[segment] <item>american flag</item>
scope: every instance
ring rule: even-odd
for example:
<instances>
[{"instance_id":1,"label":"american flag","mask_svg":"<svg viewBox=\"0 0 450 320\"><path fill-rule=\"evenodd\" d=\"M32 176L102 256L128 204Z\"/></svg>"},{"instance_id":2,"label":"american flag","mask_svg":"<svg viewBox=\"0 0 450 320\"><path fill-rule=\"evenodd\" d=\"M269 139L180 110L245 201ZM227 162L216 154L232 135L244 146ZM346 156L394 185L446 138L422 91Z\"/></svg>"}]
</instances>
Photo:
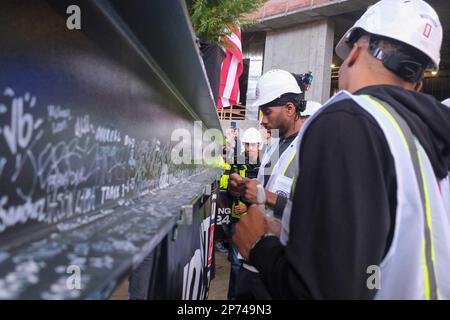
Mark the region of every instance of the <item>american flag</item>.
<instances>
[{"instance_id":1,"label":"american flag","mask_svg":"<svg viewBox=\"0 0 450 320\"><path fill-rule=\"evenodd\" d=\"M217 106L218 110L228 106L233 106L238 104L240 94L239 89L239 79L243 71L241 40L241 35L239 26L229 27L231 34L223 39L226 56L222 64L220 81L219 96Z\"/></svg>"}]
</instances>

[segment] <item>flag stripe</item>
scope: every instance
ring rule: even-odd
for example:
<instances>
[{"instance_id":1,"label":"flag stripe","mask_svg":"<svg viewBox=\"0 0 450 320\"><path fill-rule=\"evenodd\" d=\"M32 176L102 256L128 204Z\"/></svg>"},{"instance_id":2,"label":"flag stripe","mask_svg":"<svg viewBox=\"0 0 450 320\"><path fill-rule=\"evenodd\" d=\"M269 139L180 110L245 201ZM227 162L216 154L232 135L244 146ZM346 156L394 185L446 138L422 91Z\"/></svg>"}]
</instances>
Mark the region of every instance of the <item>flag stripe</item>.
<instances>
[{"instance_id":1,"label":"flag stripe","mask_svg":"<svg viewBox=\"0 0 450 320\"><path fill-rule=\"evenodd\" d=\"M237 34L235 33L231 33L231 35L227 38L227 42L232 42L230 43L234 45L235 49L236 47L240 52L241 50L241 41Z\"/></svg>"},{"instance_id":2,"label":"flag stripe","mask_svg":"<svg viewBox=\"0 0 450 320\"><path fill-rule=\"evenodd\" d=\"M239 76L234 78L234 81L232 89L230 96L234 98L236 102L235 103L236 105L239 101L239 95L240 91L239 84ZM243 68L242 63L238 63L237 67L236 74L242 74L242 70ZM237 61L237 58L236 59Z\"/></svg>"},{"instance_id":3,"label":"flag stripe","mask_svg":"<svg viewBox=\"0 0 450 320\"><path fill-rule=\"evenodd\" d=\"M232 91L235 84L236 77L239 61L238 59L234 54L231 58L231 62L229 68L225 86L224 91L224 96L227 97L232 97Z\"/></svg>"},{"instance_id":4,"label":"flag stripe","mask_svg":"<svg viewBox=\"0 0 450 320\"><path fill-rule=\"evenodd\" d=\"M219 98L217 104L217 108L221 109L221 108L233 105L238 105L240 93L239 90L239 78L241 75L243 70L242 59L241 37L240 32L232 32L224 41L230 46L225 48L226 57L222 65L220 83Z\"/></svg>"},{"instance_id":5,"label":"flag stripe","mask_svg":"<svg viewBox=\"0 0 450 320\"><path fill-rule=\"evenodd\" d=\"M229 69L231 62L230 54L228 51L224 60L222 64L220 84L219 95L218 108L222 108L229 105L227 105L228 101L224 104L223 105L224 90L226 85L228 74Z\"/></svg>"}]
</instances>

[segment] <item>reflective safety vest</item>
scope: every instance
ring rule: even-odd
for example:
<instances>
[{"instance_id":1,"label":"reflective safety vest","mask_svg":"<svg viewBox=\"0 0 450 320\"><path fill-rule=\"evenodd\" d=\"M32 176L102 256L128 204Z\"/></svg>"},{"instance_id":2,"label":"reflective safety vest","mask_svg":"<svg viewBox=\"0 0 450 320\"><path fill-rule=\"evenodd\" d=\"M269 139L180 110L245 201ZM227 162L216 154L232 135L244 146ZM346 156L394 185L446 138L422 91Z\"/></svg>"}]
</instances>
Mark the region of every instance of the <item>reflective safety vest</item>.
<instances>
[{"instance_id":1,"label":"reflective safety vest","mask_svg":"<svg viewBox=\"0 0 450 320\"><path fill-rule=\"evenodd\" d=\"M440 186L441 193L444 198L444 203L447 213L449 213L449 222L450 220L450 179L448 175L444 180L441 181Z\"/></svg>"},{"instance_id":2,"label":"reflective safety vest","mask_svg":"<svg viewBox=\"0 0 450 320\"><path fill-rule=\"evenodd\" d=\"M264 186L264 175L271 175L264 188L271 192L289 199L291 191L293 179L297 174L297 167L294 160L296 158L299 136L297 136L280 156L273 167L273 169L270 173L270 168L266 168L266 166L275 156L275 151L279 149L272 144L269 150L264 155L258 173L257 180ZM278 139L274 141L278 144ZM271 209L266 207L266 211Z\"/></svg>"},{"instance_id":3,"label":"reflective safety vest","mask_svg":"<svg viewBox=\"0 0 450 320\"><path fill-rule=\"evenodd\" d=\"M322 109L309 119L300 132L300 146L303 137L308 127L321 112L336 102L346 99L351 99L372 116L377 122L384 134L394 160L397 184L397 197L396 220L393 239L387 254L379 266L381 283L381 287L377 292L375 299L450 299L450 189L448 177L442 181L438 181L426 153L420 143L411 133L405 122L399 117L391 107L369 96L357 96L344 91L342 91L329 100ZM281 241L286 244L289 234L290 211L288 207L283 216Z\"/></svg>"},{"instance_id":4,"label":"reflective safety vest","mask_svg":"<svg viewBox=\"0 0 450 320\"><path fill-rule=\"evenodd\" d=\"M236 218L239 219L242 215L246 213L247 212L237 213L235 209L236 204L234 202L232 206L232 211L231 216L232 218ZM243 165L239 171L239 175L242 177L246 177L247 171L247 166L245 165ZM244 203L243 202L239 200L238 204L240 205L244 205Z\"/></svg>"},{"instance_id":5,"label":"reflective safety vest","mask_svg":"<svg viewBox=\"0 0 450 320\"><path fill-rule=\"evenodd\" d=\"M269 161L274 160L274 152L278 149L276 145L279 141L275 138L267 151L263 156L258 173L257 180L264 186L264 175L271 174L269 179L265 187L268 191L284 196L285 198L289 199L291 192L293 181L297 174L298 165L295 164L294 159L296 159L299 136L297 136L280 156L270 173L269 168L264 168ZM238 258L244 261L242 267L254 273L260 272L255 267L245 262L245 260L239 253ZM266 214L273 214L273 210L267 206L265 207Z\"/></svg>"},{"instance_id":6,"label":"reflective safety vest","mask_svg":"<svg viewBox=\"0 0 450 320\"><path fill-rule=\"evenodd\" d=\"M221 176L220 183L220 189L226 190L228 187L228 183L231 170L232 166L230 164L223 162L222 166L225 170L224 174ZM233 203L231 212L231 217L234 218L241 218L239 217L245 213L245 212L239 214L235 212L235 204ZM241 165L243 166L240 166L239 175L242 177L246 177L247 167L246 165ZM239 205L245 204L243 202L239 200Z\"/></svg>"},{"instance_id":7,"label":"reflective safety vest","mask_svg":"<svg viewBox=\"0 0 450 320\"><path fill-rule=\"evenodd\" d=\"M221 177L220 182L220 189L222 189L226 190L228 187L228 183L231 170L231 165L227 163L223 162L225 163L221 164L221 167L225 169L225 171ZM243 177L245 177L246 176L247 166L243 165L239 171L239 175Z\"/></svg>"},{"instance_id":8,"label":"reflective safety vest","mask_svg":"<svg viewBox=\"0 0 450 320\"><path fill-rule=\"evenodd\" d=\"M228 184L231 167L231 165L226 163L224 161L219 165L225 170L220 180L220 189L226 190L228 188Z\"/></svg>"}]
</instances>

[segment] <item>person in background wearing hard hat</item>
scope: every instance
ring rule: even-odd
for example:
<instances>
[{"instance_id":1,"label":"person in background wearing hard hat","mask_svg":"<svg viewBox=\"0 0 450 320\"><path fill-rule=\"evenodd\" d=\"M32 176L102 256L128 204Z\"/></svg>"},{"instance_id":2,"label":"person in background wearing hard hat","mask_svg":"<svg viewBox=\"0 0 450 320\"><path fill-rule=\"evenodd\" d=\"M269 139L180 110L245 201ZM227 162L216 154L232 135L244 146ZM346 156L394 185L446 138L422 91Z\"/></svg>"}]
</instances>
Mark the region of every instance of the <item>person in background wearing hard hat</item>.
<instances>
[{"instance_id":1,"label":"person in background wearing hard hat","mask_svg":"<svg viewBox=\"0 0 450 320\"><path fill-rule=\"evenodd\" d=\"M303 126L306 120L312 116L318 111L319 111L322 106L323 105L318 102L314 101L307 101L305 110L301 114L301 118L303 122L302 125Z\"/></svg>"},{"instance_id":2,"label":"person in background wearing hard hat","mask_svg":"<svg viewBox=\"0 0 450 320\"><path fill-rule=\"evenodd\" d=\"M422 0L382 0L369 8L337 45L336 52L344 61L340 69L339 84L341 91L327 102L305 125L300 134L299 174L292 192L292 209L284 212L281 233L278 237L256 205L252 206L236 226L234 241L242 255L255 265L273 298L326 299L450 299L450 229L449 214L446 204L449 197L441 192L449 187L448 173L450 166L450 110L431 96L417 92L425 70L438 70L443 32L438 16L432 7Z\"/></svg>"},{"instance_id":3,"label":"person in background wearing hard hat","mask_svg":"<svg viewBox=\"0 0 450 320\"><path fill-rule=\"evenodd\" d=\"M241 138L241 148L244 153L245 164L240 166L245 170L240 172L239 177L251 179L256 177L259 167L259 153L262 142L262 138L260 132L254 128L248 128L243 134ZM231 265L230 270L228 294L228 299L232 300L236 299L236 289L239 271L242 263L239 261L237 248L231 243L229 253L229 258ZM235 225L239 220L242 215L246 214L247 210L247 206L245 202L243 202L239 195L230 190L228 191L233 197L233 201L231 219L229 226L230 233L233 234Z\"/></svg>"},{"instance_id":4,"label":"person in background wearing hard hat","mask_svg":"<svg viewBox=\"0 0 450 320\"><path fill-rule=\"evenodd\" d=\"M242 146L242 150L244 150L246 166L248 172L247 177L252 178L252 177L256 178L260 163L259 162L259 154L262 147L263 141L261 134L256 128L248 128L244 133L241 140Z\"/></svg>"},{"instance_id":5,"label":"person in background wearing hard hat","mask_svg":"<svg viewBox=\"0 0 450 320\"><path fill-rule=\"evenodd\" d=\"M293 161L296 154L297 135L303 122L301 118L301 111L305 111L301 95L302 91L294 75L284 70L275 69L267 72L259 80L257 84L257 100L254 105L259 107L262 115L261 123L266 129L271 130L277 129L281 138L277 140L267 149L271 150L263 155L257 179L244 179L236 175L230 176L229 190L233 193L238 194L248 203L258 203L257 190L259 184L264 187L264 198L263 203L276 218L280 219L290 193L292 180L295 175ZM270 299L270 296L260 279L257 270L249 263L244 261L240 270L236 298L241 299Z\"/></svg>"}]
</instances>

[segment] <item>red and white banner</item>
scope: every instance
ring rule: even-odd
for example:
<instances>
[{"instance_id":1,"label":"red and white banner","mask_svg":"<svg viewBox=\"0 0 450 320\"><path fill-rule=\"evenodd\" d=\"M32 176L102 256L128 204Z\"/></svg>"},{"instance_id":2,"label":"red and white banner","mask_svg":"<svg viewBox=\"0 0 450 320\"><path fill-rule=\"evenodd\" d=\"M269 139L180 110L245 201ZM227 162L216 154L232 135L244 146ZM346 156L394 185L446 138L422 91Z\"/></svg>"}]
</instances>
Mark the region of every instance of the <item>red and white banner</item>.
<instances>
[{"instance_id":1,"label":"red and white banner","mask_svg":"<svg viewBox=\"0 0 450 320\"><path fill-rule=\"evenodd\" d=\"M224 107L233 106L238 104L240 95L239 88L239 79L243 71L243 63L240 28L237 26L230 35L223 39L223 42L226 43L225 48L226 56L222 64L220 82L219 97L217 105L218 110Z\"/></svg>"}]
</instances>

